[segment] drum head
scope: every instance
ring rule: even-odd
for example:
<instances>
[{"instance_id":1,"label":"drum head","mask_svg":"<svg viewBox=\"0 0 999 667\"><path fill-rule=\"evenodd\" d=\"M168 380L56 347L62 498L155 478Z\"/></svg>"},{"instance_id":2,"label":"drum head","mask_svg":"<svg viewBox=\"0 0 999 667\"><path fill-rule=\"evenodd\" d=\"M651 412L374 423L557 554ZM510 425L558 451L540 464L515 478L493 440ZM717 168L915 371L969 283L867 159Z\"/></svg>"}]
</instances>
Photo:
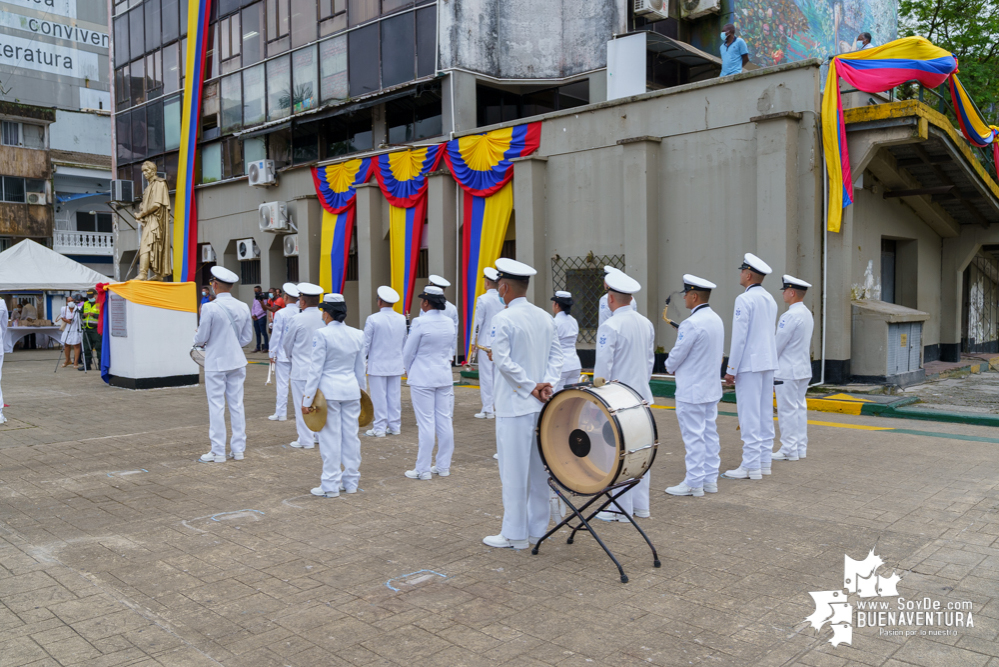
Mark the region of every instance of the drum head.
<instances>
[{"instance_id":1,"label":"drum head","mask_svg":"<svg viewBox=\"0 0 999 667\"><path fill-rule=\"evenodd\" d=\"M566 389L556 394L545 406L539 421L539 449L544 462L554 478L566 488L580 494L596 494L615 481L623 464L620 427L602 400L592 392L585 389Z\"/></svg>"}]
</instances>

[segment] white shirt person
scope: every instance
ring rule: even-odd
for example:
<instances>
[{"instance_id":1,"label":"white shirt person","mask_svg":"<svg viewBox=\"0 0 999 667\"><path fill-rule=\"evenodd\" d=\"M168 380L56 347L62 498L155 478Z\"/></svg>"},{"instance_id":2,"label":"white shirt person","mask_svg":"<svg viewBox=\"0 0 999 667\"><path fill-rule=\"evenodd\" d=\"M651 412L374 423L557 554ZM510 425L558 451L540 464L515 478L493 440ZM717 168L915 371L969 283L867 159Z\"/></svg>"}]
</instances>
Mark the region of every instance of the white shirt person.
<instances>
[{"instance_id":1,"label":"white shirt person","mask_svg":"<svg viewBox=\"0 0 999 667\"><path fill-rule=\"evenodd\" d=\"M291 360L291 370L290 375L293 400L295 405L301 404L307 379L311 370L313 333L324 326L323 316L318 308L322 287L309 283L302 283L297 286L300 293L302 303L305 307L301 312L291 318L282 335L282 345L286 354ZM305 423L300 410L296 410L296 422L297 438L289 444L292 448L313 449L317 438Z\"/></svg>"},{"instance_id":2,"label":"white shirt person","mask_svg":"<svg viewBox=\"0 0 999 667\"><path fill-rule=\"evenodd\" d=\"M498 273L493 267L485 267L484 272L484 277L486 292L476 299L474 318L474 339L477 344L488 348L491 344L490 340L493 317L506 307L497 290ZM494 419L494 365L488 354L482 350L478 350L476 354L482 410L473 416L482 419Z\"/></svg>"},{"instance_id":3,"label":"white shirt person","mask_svg":"<svg viewBox=\"0 0 999 667\"><path fill-rule=\"evenodd\" d=\"M287 409L291 367L291 360L284 348L282 342L290 319L300 312L298 301L300 294L295 284L289 282L283 285L283 291L287 298L296 300L273 314L272 331L269 343L270 359L274 366L276 390L275 413L267 418L273 421L285 421L287 417Z\"/></svg>"},{"instance_id":4,"label":"white shirt person","mask_svg":"<svg viewBox=\"0 0 999 667\"><path fill-rule=\"evenodd\" d=\"M380 286L377 291L379 311L367 317L364 327L364 355L367 360L368 388L374 412L372 428L365 434L369 436L383 437L387 434L398 435L401 431L401 381L404 369L403 360L403 349L407 335L405 317L392 308L400 299L400 295L389 286Z\"/></svg>"},{"instance_id":5,"label":"white shirt person","mask_svg":"<svg viewBox=\"0 0 999 667\"><path fill-rule=\"evenodd\" d=\"M570 314L573 304L572 293L565 291L557 291L552 298L556 332L563 355L563 363L562 370L559 380L554 389L555 392L561 391L566 385L578 382L581 369L581 363L576 348L579 331L577 320Z\"/></svg>"},{"instance_id":6,"label":"white shirt person","mask_svg":"<svg viewBox=\"0 0 999 667\"><path fill-rule=\"evenodd\" d=\"M781 446L778 452L772 456L774 460L794 461L807 456L807 403L806 394L812 375L810 348L814 324L812 314L803 302L810 284L791 275L784 275L782 291L784 302L790 306L778 321L775 338L779 367L774 377L782 382L775 386Z\"/></svg>"}]
</instances>

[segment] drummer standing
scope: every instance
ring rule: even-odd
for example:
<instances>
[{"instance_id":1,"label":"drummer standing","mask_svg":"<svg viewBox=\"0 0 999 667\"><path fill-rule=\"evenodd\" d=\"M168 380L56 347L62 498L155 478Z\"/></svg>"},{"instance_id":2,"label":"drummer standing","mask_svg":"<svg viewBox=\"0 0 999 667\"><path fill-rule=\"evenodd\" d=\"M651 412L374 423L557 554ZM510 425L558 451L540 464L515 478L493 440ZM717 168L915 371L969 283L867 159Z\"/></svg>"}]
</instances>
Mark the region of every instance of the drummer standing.
<instances>
[{"instance_id":1,"label":"drummer standing","mask_svg":"<svg viewBox=\"0 0 999 667\"><path fill-rule=\"evenodd\" d=\"M283 291L289 299L294 298L295 302L291 302L274 313L273 317L271 338L269 342L270 360L274 367L276 379L276 404L275 413L267 418L273 421L285 421L287 417L287 410L291 365L291 359L285 351L282 344L283 337L291 318L298 314L300 310L298 301L300 294L295 284L288 282L283 285Z\"/></svg>"},{"instance_id":2,"label":"drummer standing","mask_svg":"<svg viewBox=\"0 0 999 667\"><path fill-rule=\"evenodd\" d=\"M773 271L763 260L751 253L746 253L740 269L740 285L746 290L735 299L730 352L725 380L735 384L739 425L744 446L742 462L739 467L724 473L725 478L759 480L770 474L774 435L773 414L774 387L773 380L778 361L774 334L777 309L775 300L761 285L763 279Z\"/></svg>"},{"instance_id":3,"label":"drummer standing","mask_svg":"<svg viewBox=\"0 0 999 667\"><path fill-rule=\"evenodd\" d=\"M454 447L453 416L454 396L451 363L455 334L454 324L444 313L446 300L441 288L429 286L420 294L422 315L414 320L403 354L412 403L419 431L419 446L415 469L404 472L405 476L412 479L431 480L433 472L443 477L448 476ZM431 465L436 433L438 447L437 466Z\"/></svg>"},{"instance_id":4,"label":"drummer standing","mask_svg":"<svg viewBox=\"0 0 999 667\"><path fill-rule=\"evenodd\" d=\"M311 494L322 497L338 497L341 489L350 494L356 493L359 485L360 443L358 434L359 426L361 388L365 382L364 333L343 323L348 310L341 294L328 294L320 307L323 326L313 333L310 346L311 361L297 412L303 415L310 411L315 400L317 388L324 393L327 410L326 421L318 436L323 466L320 486L312 489Z\"/></svg>"},{"instance_id":5,"label":"drummer standing","mask_svg":"<svg viewBox=\"0 0 999 667\"><path fill-rule=\"evenodd\" d=\"M491 334L493 359L497 373L495 380L496 434L504 513L501 533L482 539L487 546L527 549L531 540L537 541L546 532L550 516L548 497L547 475L534 442L538 415L544 402L548 400L561 373L562 355L553 320L545 311L526 300L530 277L536 275L536 269L514 260L500 257L495 264L499 274L498 292L507 307L493 317Z\"/></svg>"},{"instance_id":6,"label":"drummer standing","mask_svg":"<svg viewBox=\"0 0 999 667\"><path fill-rule=\"evenodd\" d=\"M231 458L243 461L246 443L243 391L247 362L243 347L249 344L253 337L253 329L248 306L232 297L230 293L233 286L239 279L235 273L221 266L214 266L211 270L212 277L209 283L218 296L215 300L202 306L201 320L194 338L194 346L204 346L205 356L204 361L205 383L209 406L209 432L212 450L200 457L200 462L226 462L226 439L225 408L228 403L232 433L230 441Z\"/></svg>"},{"instance_id":7,"label":"drummer standing","mask_svg":"<svg viewBox=\"0 0 999 667\"><path fill-rule=\"evenodd\" d=\"M367 360L368 385L374 413L373 427L364 434L373 437L384 437L387 433L398 436L401 431L401 382L403 371L403 349L407 335L406 318L394 310L393 305L400 300L399 294L389 286L380 286L377 290L379 311L367 317L364 327L364 356Z\"/></svg>"},{"instance_id":8,"label":"drummer standing","mask_svg":"<svg viewBox=\"0 0 999 667\"><path fill-rule=\"evenodd\" d=\"M620 270L605 275L605 281L608 286L608 306L613 314L598 329L594 378L603 378L607 381L618 381L630 387L650 405L654 404L650 383L654 361L654 347L655 329L651 322L632 308L633 295L642 288L638 282ZM650 477L647 471L638 484L617 499L617 505L629 515L645 518L650 516L649 490ZM608 521L617 520L628 521L627 517L613 511L605 511L598 514L598 518Z\"/></svg>"},{"instance_id":9,"label":"drummer standing","mask_svg":"<svg viewBox=\"0 0 999 667\"><path fill-rule=\"evenodd\" d=\"M300 293L302 311L291 318L284 331L281 342L286 354L291 360L291 386L294 405L302 405L306 382L309 378L313 352L313 334L324 326L324 321L318 306L323 289L319 286L309 283L302 283L297 286ZM290 447L308 449L314 448L317 437L307 426L303 420L301 410L295 410L296 419L297 439L290 443Z\"/></svg>"},{"instance_id":10,"label":"drummer standing","mask_svg":"<svg viewBox=\"0 0 999 667\"><path fill-rule=\"evenodd\" d=\"M497 289L498 274L495 268L487 267L484 270L484 279L487 292L477 297L474 318L476 329L475 339L476 343L484 347L489 347L493 316L504 309L505 305L499 295ZM476 355L478 367L480 394L482 405L482 410L474 415L475 418L486 419L494 419L494 401L493 396L494 386L494 364L485 351L479 350Z\"/></svg>"},{"instance_id":11,"label":"drummer standing","mask_svg":"<svg viewBox=\"0 0 999 667\"><path fill-rule=\"evenodd\" d=\"M606 281L606 276L615 272L620 272L620 269L608 265L604 267L605 278L603 286L606 293L600 297L598 308L598 326L603 324L613 314L608 305L608 296L606 292L608 285ZM628 307L633 310L638 310L636 305L633 301Z\"/></svg>"},{"instance_id":12,"label":"drummer standing","mask_svg":"<svg viewBox=\"0 0 999 667\"><path fill-rule=\"evenodd\" d=\"M716 423L718 402L723 396L720 377L724 351L724 326L722 320L707 303L715 284L687 273L683 278L684 286L683 295L685 306L693 312L679 326L676 342L666 359L666 370L675 376L676 388L676 415L686 450L686 477L679 485L664 490L669 495L702 497L705 492L716 493L720 462L720 444Z\"/></svg>"},{"instance_id":13,"label":"drummer standing","mask_svg":"<svg viewBox=\"0 0 999 667\"><path fill-rule=\"evenodd\" d=\"M775 377L783 382L775 387L780 431L781 449L772 456L774 460L794 461L806 457L807 441L807 388L812 376L810 346L813 329L813 316L803 301L810 284L793 276L784 274L782 292L784 301L790 307L780 318L776 332L776 343L779 367Z\"/></svg>"},{"instance_id":14,"label":"drummer standing","mask_svg":"<svg viewBox=\"0 0 999 667\"><path fill-rule=\"evenodd\" d=\"M553 392L561 391L568 384L578 382L581 370L581 363L576 348L579 330L578 322L570 315L573 302L571 293L566 291L556 291L552 298L554 317L557 335L563 354L563 364L561 374Z\"/></svg>"}]
</instances>

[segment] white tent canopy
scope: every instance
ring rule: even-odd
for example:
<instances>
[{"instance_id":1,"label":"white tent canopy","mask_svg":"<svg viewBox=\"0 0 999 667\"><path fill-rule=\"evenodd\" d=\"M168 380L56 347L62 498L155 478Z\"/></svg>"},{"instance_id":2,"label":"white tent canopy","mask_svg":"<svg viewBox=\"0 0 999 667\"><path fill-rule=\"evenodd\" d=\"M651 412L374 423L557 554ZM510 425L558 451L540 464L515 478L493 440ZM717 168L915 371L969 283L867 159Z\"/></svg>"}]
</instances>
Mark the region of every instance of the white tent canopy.
<instances>
[{"instance_id":1,"label":"white tent canopy","mask_svg":"<svg viewBox=\"0 0 999 667\"><path fill-rule=\"evenodd\" d=\"M51 291L72 290L83 291L93 287L100 282L111 282L108 277L91 269L86 266L29 239L18 243L0 254L0 292L13 292L47 290Z\"/></svg>"}]
</instances>

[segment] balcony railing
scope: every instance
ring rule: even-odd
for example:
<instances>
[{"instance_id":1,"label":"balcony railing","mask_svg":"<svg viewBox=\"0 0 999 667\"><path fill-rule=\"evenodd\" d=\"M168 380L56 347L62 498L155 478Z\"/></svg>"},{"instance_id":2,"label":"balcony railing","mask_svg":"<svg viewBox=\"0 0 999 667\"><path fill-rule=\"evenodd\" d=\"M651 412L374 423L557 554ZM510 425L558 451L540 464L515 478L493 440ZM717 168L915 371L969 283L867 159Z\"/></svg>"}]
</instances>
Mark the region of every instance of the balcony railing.
<instances>
[{"instance_id":1,"label":"balcony railing","mask_svg":"<svg viewBox=\"0 0 999 667\"><path fill-rule=\"evenodd\" d=\"M113 255L113 233L109 233L82 231L56 230L54 234L54 250L62 254L83 255Z\"/></svg>"}]
</instances>

